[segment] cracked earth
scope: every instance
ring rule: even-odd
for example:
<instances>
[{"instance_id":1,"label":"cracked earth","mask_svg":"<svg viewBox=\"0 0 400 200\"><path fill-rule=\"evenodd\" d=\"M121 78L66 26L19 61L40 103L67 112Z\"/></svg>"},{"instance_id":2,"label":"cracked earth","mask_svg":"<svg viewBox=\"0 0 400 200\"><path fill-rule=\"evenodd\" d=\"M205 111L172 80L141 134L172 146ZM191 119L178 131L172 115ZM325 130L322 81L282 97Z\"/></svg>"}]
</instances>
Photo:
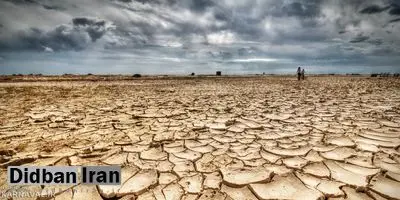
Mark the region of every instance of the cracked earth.
<instances>
[{"instance_id":1,"label":"cracked earth","mask_svg":"<svg viewBox=\"0 0 400 200\"><path fill-rule=\"evenodd\" d=\"M271 199L400 199L400 79L378 79L339 77L311 77L301 83L289 77L215 78L160 79L125 81L77 81L0 83L0 185L3 191L20 190L37 190L41 195L30 199L49 199L45 196L56 188L56 199L138 199L142 200L183 199L232 199L236 200ZM6 167L15 165L54 166L77 165L122 165L122 184L117 186L78 185L74 186L7 186Z\"/></svg>"}]
</instances>

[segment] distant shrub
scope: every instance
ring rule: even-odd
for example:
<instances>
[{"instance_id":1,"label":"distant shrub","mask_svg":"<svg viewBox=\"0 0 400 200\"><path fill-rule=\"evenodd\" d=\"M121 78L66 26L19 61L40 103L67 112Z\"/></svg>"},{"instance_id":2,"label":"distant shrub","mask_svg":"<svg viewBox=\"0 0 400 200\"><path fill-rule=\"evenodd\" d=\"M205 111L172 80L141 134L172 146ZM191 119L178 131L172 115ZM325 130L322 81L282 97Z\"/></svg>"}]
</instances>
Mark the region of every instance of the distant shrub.
<instances>
[{"instance_id":1,"label":"distant shrub","mask_svg":"<svg viewBox=\"0 0 400 200\"><path fill-rule=\"evenodd\" d=\"M94 75L91 73L86 74L89 76Z\"/></svg>"},{"instance_id":2,"label":"distant shrub","mask_svg":"<svg viewBox=\"0 0 400 200\"><path fill-rule=\"evenodd\" d=\"M140 74L134 74L133 77L135 78L139 78L143 76Z\"/></svg>"},{"instance_id":3,"label":"distant shrub","mask_svg":"<svg viewBox=\"0 0 400 200\"><path fill-rule=\"evenodd\" d=\"M194 76L195 74L196 73L191 73L191 76Z\"/></svg>"},{"instance_id":4,"label":"distant shrub","mask_svg":"<svg viewBox=\"0 0 400 200\"><path fill-rule=\"evenodd\" d=\"M12 80L12 78L8 76L3 76L5 77L0 77L0 80L3 81L7 81Z\"/></svg>"},{"instance_id":5,"label":"distant shrub","mask_svg":"<svg viewBox=\"0 0 400 200\"><path fill-rule=\"evenodd\" d=\"M389 73L383 73L382 72L381 77L390 77L391 74Z\"/></svg>"}]
</instances>

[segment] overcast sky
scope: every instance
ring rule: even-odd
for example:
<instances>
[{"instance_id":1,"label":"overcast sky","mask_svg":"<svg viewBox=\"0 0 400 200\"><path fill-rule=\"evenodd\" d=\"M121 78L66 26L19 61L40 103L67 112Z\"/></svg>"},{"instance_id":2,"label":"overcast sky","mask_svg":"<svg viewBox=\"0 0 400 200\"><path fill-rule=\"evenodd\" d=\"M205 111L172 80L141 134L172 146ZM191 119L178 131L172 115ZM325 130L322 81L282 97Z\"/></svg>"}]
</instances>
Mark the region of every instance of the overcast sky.
<instances>
[{"instance_id":1,"label":"overcast sky","mask_svg":"<svg viewBox=\"0 0 400 200\"><path fill-rule=\"evenodd\" d=\"M296 71L297 66L304 66L309 73L347 73L400 72L400 0L180 0L10 0L0 0L0 74L27 73L59 74L70 73L125 74L129 73L162 74L214 73L217 69L230 74L251 73L292 73Z\"/></svg>"}]
</instances>

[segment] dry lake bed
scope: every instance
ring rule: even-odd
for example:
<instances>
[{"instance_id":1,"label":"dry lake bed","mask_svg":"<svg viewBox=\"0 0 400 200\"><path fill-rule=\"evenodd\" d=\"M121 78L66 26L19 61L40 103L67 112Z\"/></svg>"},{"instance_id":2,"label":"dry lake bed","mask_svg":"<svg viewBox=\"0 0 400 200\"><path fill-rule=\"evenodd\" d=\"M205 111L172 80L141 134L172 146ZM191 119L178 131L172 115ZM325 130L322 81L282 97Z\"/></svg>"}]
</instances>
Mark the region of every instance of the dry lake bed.
<instances>
[{"instance_id":1,"label":"dry lake bed","mask_svg":"<svg viewBox=\"0 0 400 200\"><path fill-rule=\"evenodd\" d=\"M235 77L139 78L127 80L80 79L76 80L57 78L4 81L0 83L0 185L2 193L9 191L35 191L38 193L24 199L142 199L187 199L233 199L237 200L268 199L378 199L400 199L400 79L390 78L346 77L312 77L300 82L293 77L255 77ZM74 185L58 186L7 186L6 167L20 165L45 166L122 165L122 184L118 186ZM46 196L51 192L57 196L53 197Z\"/></svg>"}]
</instances>

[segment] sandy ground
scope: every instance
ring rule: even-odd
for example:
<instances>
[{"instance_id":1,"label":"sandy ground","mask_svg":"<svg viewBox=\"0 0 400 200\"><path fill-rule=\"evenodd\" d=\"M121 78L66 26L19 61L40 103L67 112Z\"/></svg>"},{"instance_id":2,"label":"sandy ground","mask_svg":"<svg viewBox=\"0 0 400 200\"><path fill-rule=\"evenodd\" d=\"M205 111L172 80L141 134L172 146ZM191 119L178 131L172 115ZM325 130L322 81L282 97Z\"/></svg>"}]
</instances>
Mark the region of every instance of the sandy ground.
<instances>
[{"instance_id":1,"label":"sandy ground","mask_svg":"<svg viewBox=\"0 0 400 200\"><path fill-rule=\"evenodd\" d=\"M38 191L41 199L45 199L50 190L56 188L56 199L99 199L106 198L139 199L328 199L400 199L400 79L389 78L383 79L360 77L311 77L299 83L294 77L246 77L222 78L180 78L103 81L1 82L0 88L0 184L2 192L16 190ZM8 187L6 181L6 167L17 165L57 165L121 165L123 185L119 186L22 186Z\"/></svg>"}]
</instances>

